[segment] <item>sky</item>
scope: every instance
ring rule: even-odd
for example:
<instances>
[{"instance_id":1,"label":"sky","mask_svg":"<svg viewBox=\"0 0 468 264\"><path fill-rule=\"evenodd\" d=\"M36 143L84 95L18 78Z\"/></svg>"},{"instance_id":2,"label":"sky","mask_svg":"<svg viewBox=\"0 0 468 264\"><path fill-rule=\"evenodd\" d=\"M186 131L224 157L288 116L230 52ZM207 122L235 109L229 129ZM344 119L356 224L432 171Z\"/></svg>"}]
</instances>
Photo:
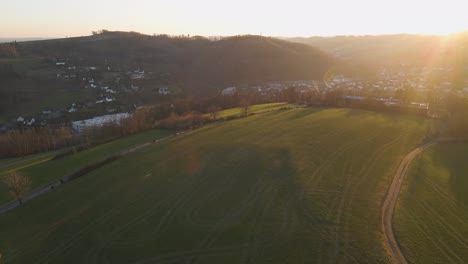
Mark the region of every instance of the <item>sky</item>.
<instances>
[{"instance_id":1,"label":"sky","mask_svg":"<svg viewBox=\"0 0 468 264\"><path fill-rule=\"evenodd\" d=\"M220 36L246 34L254 34L268 36L283 36L288 37L301 36L367 35L409 33L426 34L445 34L459 31L468 30L468 20L466 13L467 0L445 0L441 1L429 0L296 0L229 0L108 0L6 0L1 4L2 12L0 19L0 38L43 37L66 37L90 35L92 31L103 29L125 31L135 31L147 34L152 34Z\"/></svg>"}]
</instances>

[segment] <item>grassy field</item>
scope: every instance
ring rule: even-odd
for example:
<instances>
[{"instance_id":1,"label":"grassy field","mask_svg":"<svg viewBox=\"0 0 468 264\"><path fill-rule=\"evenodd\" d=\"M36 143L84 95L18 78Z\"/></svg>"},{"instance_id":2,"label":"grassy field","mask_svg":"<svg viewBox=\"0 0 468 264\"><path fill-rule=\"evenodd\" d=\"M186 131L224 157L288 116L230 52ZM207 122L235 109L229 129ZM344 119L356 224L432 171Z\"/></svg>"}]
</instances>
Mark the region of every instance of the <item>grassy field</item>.
<instances>
[{"instance_id":1,"label":"grassy field","mask_svg":"<svg viewBox=\"0 0 468 264\"><path fill-rule=\"evenodd\" d=\"M249 114L253 113L258 114L267 112L277 110L283 107L297 107L297 105L293 104L289 104L285 102L282 102L278 103L272 103L255 105L251 106L247 109ZM218 117L216 118L221 118L232 117L241 116L243 113L243 109L239 107L240 108L235 108L223 110L218 113Z\"/></svg>"},{"instance_id":2,"label":"grassy field","mask_svg":"<svg viewBox=\"0 0 468 264\"><path fill-rule=\"evenodd\" d=\"M57 160L50 160L55 153L50 153L33 155L29 157L0 161L0 174L13 170L18 170L24 174L31 177L32 183L32 189L48 184L74 172L78 170L82 167L93 163L102 160L107 157L120 152L126 149L136 145L145 143L154 139L158 139L170 135L171 131L154 129L97 146ZM0 181L0 205L12 200L5 186ZM1 167L5 164L5 168ZM13 165L8 166L9 163Z\"/></svg>"},{"instance_id":3,"label":"grassy field","mask_svg":"<svg viewBox=\"0 0 468 264\"><path fill-rule=\"evenodd\" d=\"M447 144L445 145L436 145L414 160L407 177L396 212L394 226L403 251L411 263L468 263L468 165L466 161L468 156L468 144Z\"/></svg>"},{"instance_id":4,"label":"grassy field","mask_svg":"<svg viewBox=\"0 0 468 264\"><path fill-rule=\"evenodd\" d=\"M5 263L307 263L315 262L322 263L389 263L390 258L383 245L383 235L380 229L380 206L391 179L402 158L421 141L428 123L422 119L345 109L313 109L309 108L270 112L205 127L134 152L83 177L50 192L0 217L0 234L0 249Z\"/></svg>"},{"instance_id":5,"label":"grassy field","mask_svg":"<svg viewBox=\"0 0 468 264\"><path fill-rule=\"evenodd\" d=\"M0 175L1 175L10 171L16 170L34 165L40 163L45 162L53 158L59 151L49 151L51 152L40 153L16 158L0 159Z\"/></svg>"}]
</instances>

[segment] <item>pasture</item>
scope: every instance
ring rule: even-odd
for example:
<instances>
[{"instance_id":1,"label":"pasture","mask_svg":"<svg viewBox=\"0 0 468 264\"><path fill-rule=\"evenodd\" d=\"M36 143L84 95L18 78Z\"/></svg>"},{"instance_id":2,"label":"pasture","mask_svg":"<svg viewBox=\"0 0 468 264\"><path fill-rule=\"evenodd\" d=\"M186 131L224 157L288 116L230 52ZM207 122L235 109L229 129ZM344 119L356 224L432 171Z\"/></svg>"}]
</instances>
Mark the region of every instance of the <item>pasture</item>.
<instances>
[{"instance_id":1,"label":"pasture","mask_svg":"<svg viewBox=\"0 0 468 264\"><path fill-rule=\"evenodd\" d=\"M468 155L468 144L446 144L433 146L414 160L407 175L395 216L394 227L402 249L409 262L414 263L468 263L468 164L465 159Z\"/></svg>"},{"instance_id":2,"label":"pasture","mask_svg":"<svg viewBox=\"0 0 468 264\"><path fill-rule=\"evenodd\" d=\"M312 263L390 263L390 257L383 244L383 236L380 226L380 209L383 198L396 169L404 156L420 143L426 131L428 121L418 118L347 109L310 108L275 111L208 126L139 150L31 201L16 209L0 216L0 250L4 263Z\"/></svg>"},{"instance_id":3,"label":"pasture","mask_svg":"<svg viewBox=\"0 0 468 264\"><path fill-rule=\"evenodd\" d=\"M248 107L248 113L250 114L252 113L259 114L271 111L277 110L281 108L290 107L297 107L297 105L284 102L281 102L277 103L273 103L263 104L253 105ZM235 108L233 108L220 111L217 118L221 118L238 117L243 115L243 108L239 107Z\"/></svg>"}]
</instances>

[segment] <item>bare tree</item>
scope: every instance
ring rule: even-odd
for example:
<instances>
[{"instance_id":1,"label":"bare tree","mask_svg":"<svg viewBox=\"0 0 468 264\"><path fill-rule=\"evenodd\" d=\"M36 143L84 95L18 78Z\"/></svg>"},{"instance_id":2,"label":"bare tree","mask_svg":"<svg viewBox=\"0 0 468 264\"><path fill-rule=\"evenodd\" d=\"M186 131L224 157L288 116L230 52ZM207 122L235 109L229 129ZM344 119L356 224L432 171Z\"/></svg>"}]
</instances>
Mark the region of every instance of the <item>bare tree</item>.
<instances>
[{"instance_id":1,"label":"bare tree","mask_svg":"<svg viewBox=\"0 0 468 264\"><path fill-rule=\"evenodd\" d=\"M2 180L5 184L9 190L13 197L14 196L22 205L24 196L30 189L31 185L31 179L28 177L18 172L10 172L10 173L2 177Z\"/></svg>"},{"instance_id":2,"label":"bare tree","mask_svg":"<svg viewBox=\"0 0 468 264\"><path fill-rule=\"evenodd\" d=\"M248 115L249 107L250 109L250 104L248 100L246 99L242 99L240 103L242 114L243 116L247 116Z\"/></svg>"},{"instance_id":3,"label":"bare tree","mask_svg":"<svg viewBox=\"0 0 468 264\"><path fill-rule=\"evenodd\" d=\"M216 120L218 116L219 110L220 112L220 107L218 106L214 105L209 108L210 115L211 113L211 118L214 120Z\"/></svg>"}]
</instances>

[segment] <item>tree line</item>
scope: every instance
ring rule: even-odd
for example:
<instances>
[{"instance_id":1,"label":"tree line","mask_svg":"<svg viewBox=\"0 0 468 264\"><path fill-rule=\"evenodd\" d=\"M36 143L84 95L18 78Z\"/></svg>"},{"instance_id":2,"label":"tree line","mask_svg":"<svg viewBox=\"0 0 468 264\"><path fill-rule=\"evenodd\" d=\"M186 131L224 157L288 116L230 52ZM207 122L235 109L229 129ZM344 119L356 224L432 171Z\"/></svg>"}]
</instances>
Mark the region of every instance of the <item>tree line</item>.
<instances>
[{"instance_id":1,"label":"tree line","mask_svg":"<svg viewBox=\"0 0 468 264\"><path fill-rule=\"evenodd\" d=\"M141 108L135 111L132 116L118 123L110 123L91 129L79 135L73 135L71 128L67 126L55 127L24 128L10 131L0 135L0 145L5 146L0 149L0 157L20 156L67 147L78 149L82 146L88 147L124 136L134 134L144 130L157 127L169 129L186 129L198 127L208 122L218 120L218 112L224 109L242 107L244 115L248 115L249 105L274 102L286 102L312 106L341 107L347 107L379 111L390 111L408 114L428 115L442 119L446 123L445 131L460 138L468 133L468 99L456 93L446 93L430 91L427 95L429 105L429 109L420 109L404 107L412 98L402 98L403 106L389 107L380 102L370 99L350 102L345 100L345 92L340 89L327 89L316 86L315 89L301 90L294 87L261 95L255 92L225 96L220 95L206 98L177 98L148 107ZM400 90L395 93L401 97L405 96Z\"/></svg>"},{"instance_id":2,"label":"tree line","mask_svg":"<svg viewBox=\"0 0 468 264\"><path fill-rule=\"evenodd\" d=\"M18 53L16 47L16 43L9 43L5 44L0 44L0 58L14 58L18 56Z\"/></svg>"}]
</instances>

